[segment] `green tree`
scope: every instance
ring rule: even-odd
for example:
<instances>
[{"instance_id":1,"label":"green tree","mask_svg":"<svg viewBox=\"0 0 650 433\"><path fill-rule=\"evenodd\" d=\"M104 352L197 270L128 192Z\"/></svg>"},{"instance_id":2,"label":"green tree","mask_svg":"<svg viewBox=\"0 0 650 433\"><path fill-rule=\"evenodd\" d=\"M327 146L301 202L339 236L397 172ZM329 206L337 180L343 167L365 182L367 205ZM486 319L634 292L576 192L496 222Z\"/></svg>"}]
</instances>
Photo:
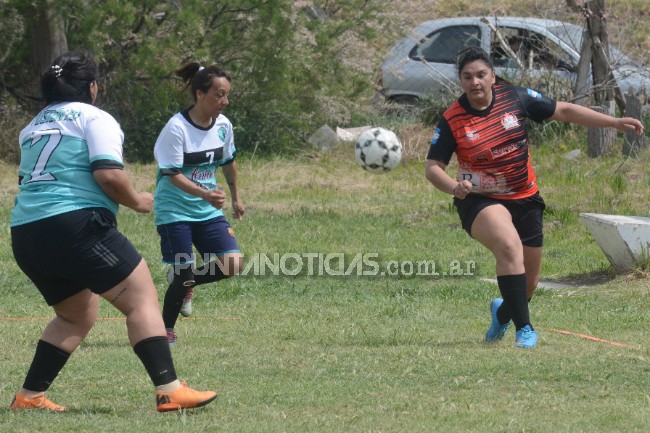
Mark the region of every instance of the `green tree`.
<instances>
[{"instance_id":1,"label":"green tree","mask_svg":"<svg viewBox=\"0 0 650 433\"><path fill-rule=\"evenodd\" d=\"M114 0L103 2L84 0L61 0L57 2L69 49L86 49L95 53L101 72L98 104L116 117L126 134L125 155L131 160L151 161L153 145L161 128L173 113L191 104L189 92L181 92L182 84L172 72L187 61L198 61L205 64L217 63L232 75L231 105L226 113L236 127L237 147L249 154L290 152L302 146L310 134L326 121L343 122L350 117L340 113L350 109L352 98L373 88L367 74L341 62L340 51L351 35L365 41L373 37L369 20L375 20L381 7L378 0L318 1L314 7L323 12L322 18L314 19L291 0L253 0L160 2L156 0ZM36 81L36 74L24 74L30 70L31 39L35 31L33 26L25 28L12 43L6 66L1 69L0 82L9 84L14 91L11 96L26 109L26 101L37 96L30 84ZM22 0L1 0L16 11L13 16L18 20L29 16L30 10Z\"/></svg>"}]
</instances>

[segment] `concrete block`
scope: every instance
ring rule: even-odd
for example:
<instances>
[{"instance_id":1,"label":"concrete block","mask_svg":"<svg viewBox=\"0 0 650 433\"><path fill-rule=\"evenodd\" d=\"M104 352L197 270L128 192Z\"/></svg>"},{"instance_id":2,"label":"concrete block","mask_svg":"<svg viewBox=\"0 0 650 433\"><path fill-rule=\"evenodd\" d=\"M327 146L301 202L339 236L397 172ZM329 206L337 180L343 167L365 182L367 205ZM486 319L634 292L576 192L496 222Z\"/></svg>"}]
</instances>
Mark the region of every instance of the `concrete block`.
<instances>
[{"instance_id":1,"label":"concrete block","mask_svg":"<svg viewBox=\"0 0 650 433\"><path fill-rule=\"evenodd\" d=\"M333 148L339 142L339 138L335 131L331 127L327 125L322 125L313 135L309 137L308 141L309 143L323 151L327 151Z\"/></svg>"},{"instance_id":2,"label":"concrete block","mask_svg":"<svg viewBox=\"0 0 650 433\"><path fill-rule=\"evenodd\" d=\"M350 128L346 128L346 129L338 127L336 128L336 132L338 136L341 141L350 142L356 142L360 134L373 127L369 126L361 126L363 127Z\"/></svg>"},{"instance_id":3,"label":"concrete block","mask_svg":"<svg viewBox=\"0 0 650 433\"><path fill-rule=\"evenodd\" d=\"M647 259L649 255L650 241L650 218L646 217L600 214L588 213L580 213L581 220L598 244L612 265L619 271L630 271L636 262Z\"/></svg>"}]
</instances>

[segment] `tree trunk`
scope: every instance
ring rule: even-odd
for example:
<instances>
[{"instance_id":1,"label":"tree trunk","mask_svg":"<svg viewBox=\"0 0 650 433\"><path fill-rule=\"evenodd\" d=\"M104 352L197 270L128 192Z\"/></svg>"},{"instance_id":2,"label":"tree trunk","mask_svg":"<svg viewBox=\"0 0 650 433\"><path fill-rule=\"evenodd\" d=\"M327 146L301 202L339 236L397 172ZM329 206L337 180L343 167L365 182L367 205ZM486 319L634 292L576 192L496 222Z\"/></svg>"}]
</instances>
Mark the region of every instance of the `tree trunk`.
<instances>
[{"instance_id":1,"label":"tree trunk","mask_svg":"<svg viewBox=\"0 0 650 433\"><path fill-rule=\"evenodd\" d=\"M592 68L594 91L594 95L596 104L601 104L614 99L622 114L625 112L625 102L620 89L613 75L610 63L609 41L606 17L605 4L605 0L589 0L587 3L588 14L587 21L587 27L591 35L592 51Z\"/></svg>"},{"instance_id":2,"label":"tree trunk","mask_svg":"<svg viewBox=\"0 0 650 433\"><path fill-rule=\"evenodd\" d=\"M573 101L577 104L584 105L585 99L590 91L591 85L588 80L591 71L592 53L592 47L591 34L587 28L583 32L582 44L580 53L580 57L578 67L577 77L574 89L574 96Z\"/></svg>"},{"instance_id":3,"label":"tree trunk","mask_svg":"<svg viewBox=\"0 0 650 433\"><path fill-rule=\"evenodd\" d=\"M36 3L33 10L31 35L32 39L32 62L34 69L34 73L38 78L49 67L54 59L68 50L66 34L65 33L65 24L55 0L43 0Z\"/></svg>"},{"instance_id":4,"label":"tree trunk","mask_svg":"<svg viewBox=\"0 0 650 433\"><path fill-rule=\"evenodd\" d=\"M626 131L624 135L624 142L622 150L623 156L629 156L633 157L638 155L639 152L647 147L648 143L647 137L643 134L639 135L632 131ZM641 120L642 118L642 103L638 96L634 94L634 90L630 88L626 96L626 108L627 106L626 116L635 118Z\"/></svg>"},{"instance_id":5,"label":"tree trunk","mask_svg":"<svg viewBox=\"0 0 650 433\"><path fill-rule=\"evenodd\" d=\"M614 146L617 132L615 129L611 128L589 127L587 136L588 144L588 156L593 157L598 157L610 153ZM592 106L590 108L596 111L610 115L614 115L615 108L613 101L610 101L602 106Z\"/></svg>"},{"instance_id":6,"label":"tree trunk","mask_svg":"<svg viewBox=\"0 0 650 433\"><path fill-rule=\"evenodd\" d=\"M609 51L608 46L608 39L606 25L604 21L604 0L589 0L588 6L591 13L587 20L592 42L592 69L595 101L597 105L601 104L612 99L611 89L607 84L608 56Z\"/></svg>"}]
</instances>

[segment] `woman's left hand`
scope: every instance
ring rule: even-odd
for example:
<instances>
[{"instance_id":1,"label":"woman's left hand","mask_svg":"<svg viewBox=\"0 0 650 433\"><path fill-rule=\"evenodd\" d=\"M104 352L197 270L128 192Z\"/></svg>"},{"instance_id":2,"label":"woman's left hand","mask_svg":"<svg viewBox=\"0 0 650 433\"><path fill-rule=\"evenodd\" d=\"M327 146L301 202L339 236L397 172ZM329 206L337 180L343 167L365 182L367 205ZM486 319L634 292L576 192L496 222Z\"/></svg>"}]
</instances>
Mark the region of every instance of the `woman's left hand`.
<instances>
[{"instance_id":1,"label":"woman's left hand","mask_svg":"<svg viewBox=\"0 0 650 433\"><path fill-rule=\"evenodd\" d=\"M233 214L235 219L240 220L243 216L245 212L245 208L243 202L242 202L238 200L233 200L232 202Z\"/></svg>"},{"instance_id":2,"label":"woman's left hand","mask_svg":"<svg viewBox=\"0 0 650 433\"><path fill-rule=\"evenodd\" d=\"M616 129L622 132L633 130L639 135L643 134L644 130L644 124L637 119L629 117L619 118L617 124Z\"/></svg>"}]
</instances>

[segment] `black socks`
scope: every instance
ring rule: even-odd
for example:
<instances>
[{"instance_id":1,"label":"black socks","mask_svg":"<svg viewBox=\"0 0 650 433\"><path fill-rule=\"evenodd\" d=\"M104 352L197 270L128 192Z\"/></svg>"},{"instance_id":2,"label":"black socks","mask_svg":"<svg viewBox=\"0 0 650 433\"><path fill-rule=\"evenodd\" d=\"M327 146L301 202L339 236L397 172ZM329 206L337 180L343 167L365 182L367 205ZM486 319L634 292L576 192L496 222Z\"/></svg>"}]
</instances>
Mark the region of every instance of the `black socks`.
<instances>
[{"instance_id":1,"label":"black socks","mask_svg":"<svg viewBox=\"0 0 650 433\"><path fill-rule=\"evenodd\" d=\"M46 341L39 340L36 347L35 355L23 385L25 389L36 392L46 392L64 366L71 355ZM145 339L136 344L133 349L143 364L155 386L165 385L177 379L168 342L166 336L158 336Z\"/></svg>"},{"instance_id":2,"label":"black socks","mask_svg":"<svg viewBox=\"0 0 650 433\"><path fill-rule=\"evenodd\" d=\"M40 339L37 344L34 357L23 386L27 390L38 392L42 392L46 391L62 369L71 355L55 346Z\"/></svg>"},{"instance_id":3,"label":"black socks","mask_svg":"<svg viewBox=\"0 0 650 433\"><path fill-rule=\"evenodd\" d=\"M177 379L176 373L172 358L168 341L166 336L159 336L143 339L132 348L141 361L148 373L154 385L159 386L167 384Z\"/></svg>"},{"instance_id":4,"label":"black socks","mask_svg":"<svg viewBox=\"0 0 650 433\"><path fill-rule=\"evenodd\" d=\"M166 328L174 328L179 314L182 307L183 301L189 290L195 286L218 281L227 277L223 272L218 262L211 262L198 269L194 269L189 265L181 265L175 267L174 279L168 288L165 294L162 314L164 323Z\"/></svg>"},{"instance_id":5,"label":"black socks","mask_svg":"<svg viewBox=\"0 0 650 433\"><path fill-rule=\"evenodd\" d=\"M182 270L180 275L174 275L174 279L166 291L163 304L162 315L164 323L166 328L174 328L175 325L182 306L183 300L187 293L195 284L191 273L191 269L185 269L187 270ZM188 273L188 275L183 275Z\"/></svg>"},{"instance_id":6,"label":"black socks","mask_svg":"<svg viewBox=\"0 0 650 433\"><path fill-rule=\"evenodd\" d=\"M507 323L511 317L517 330L522 328L527 325L531 326L529 314L526 278L524 273L519 275L509 275L497 276L497 280L500 292L504 301L502 305L497 312L497 317L500 323Z\"/></svg>"},{"instance_id":7,"label":"black socks","mask_svg":"<svg viewBox=\"0 0 650 433\"><path fill-rule=\"evenodd\" d=\"M219 260L215 260L199 268L194 270L194 278L197 286L199 285L218 281L225 278L229 278L223 272L221 268Z\"/></svg>"}]
</instances>

